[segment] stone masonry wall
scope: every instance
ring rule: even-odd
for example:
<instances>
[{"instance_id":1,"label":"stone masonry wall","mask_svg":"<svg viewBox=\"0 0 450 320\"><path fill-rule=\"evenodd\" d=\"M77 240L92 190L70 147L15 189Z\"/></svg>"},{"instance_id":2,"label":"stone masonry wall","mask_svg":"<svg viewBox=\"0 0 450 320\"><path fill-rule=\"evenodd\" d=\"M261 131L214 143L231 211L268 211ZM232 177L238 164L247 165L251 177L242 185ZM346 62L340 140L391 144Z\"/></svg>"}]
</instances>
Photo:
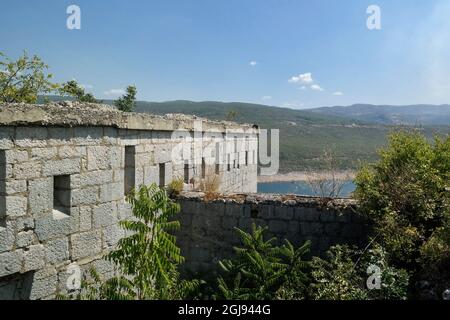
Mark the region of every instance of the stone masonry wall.
<instances>
[{"instance_id":1,"label":"stone masonry wall","mask_svg":"<svg viewBox=\"0 0 450 320\"><path fill-rule=\"evenodd\" d=\"M31 106L27 105L0 105L0 299L52 299L58 293L65 293L69 271L72 266L79 267L83 273L93 265L101 274L110 275L114 269L100 257L113 248L124 234L116 222L130 216L130 207L125 201L125 178L131 176L135 186L154 183L167 185L172 179L182 177L188 172L189 178L200 180L204 169L208 168L192 158L187 158L184 165L171 162L172 149L178 144L187 143L193 150L192 156L203 153L194 143L181 139L172 139L172 131L186 125L194 137L195 130L189 125L191 118L156 117L145 115L118 113L100 105L84 106L68 105ZM221 178L220 191L256 192L256 163L242 163L238 166L211 165ZM226 148L227 140L219 144L219 157L225 157L227 152L233 157L243 159L246 152L252 153L257 151L256 132L253 128L241 130L236 126L231 131L240 143L234 148ZM206 137L204 132L199 133L205 142L217 143L217 135L223 135L225 129L218 124L207 123L206 131L213 133L213 137ZM216 157L216 153L203 152L207 163ZM132 147L133 156L126 161L125 147ZM193 187L189 184L185 184L186 190Z\"/></svg>"},{"instance_id":2,"label":"stone masonry wall","mask_svg":"<svg viewBox=\"0 0 450 320\"><path fill-rule=\"evenodd\" d=\"M178 233L177 243L181 248L182 253L186 259L185 270L192 272L207 272L215 269L219 260L230 257L234 254L233 247L241 245L240 239L233 228L238 227L247 232L251 230L251 223L268 227L267 237L277 237L279 244L286 238L295 245L303 244L308 239L312 242L311 255L322 255L333 244L348 244L361 245L365 243L369 227L365 219L360 216L355 210L356 206L354 201L349 199L337 199L324 204L321 199L307 197L253 194L228 196L209 202L203 201L200 193L188 193L178 199L182 208L179 218L181 222L181 229Z\"/></svg>"}]
</instances>

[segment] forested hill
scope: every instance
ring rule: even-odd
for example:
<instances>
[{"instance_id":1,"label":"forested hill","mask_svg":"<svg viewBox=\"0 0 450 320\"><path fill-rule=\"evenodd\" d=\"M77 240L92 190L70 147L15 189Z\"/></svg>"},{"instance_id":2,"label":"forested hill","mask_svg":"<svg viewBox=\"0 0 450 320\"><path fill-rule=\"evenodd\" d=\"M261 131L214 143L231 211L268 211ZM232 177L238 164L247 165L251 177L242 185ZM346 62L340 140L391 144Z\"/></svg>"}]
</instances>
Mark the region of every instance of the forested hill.
<instances>
[{"instance_id":1,"label":"forested hill","mask_svg":"<svg viewBox=\"0 0 450 320\"><path fill-rule=\"evenodd\" d=\"M361 161L372 161L376 159L376 150L385 143L388 132L399 127L391 124L372 123L342 116L324 114L310 110L297 110L256 104L242 103L227 103L211 101L197 102L180 100L165 102L137 102L136 111L153 113L157 114L180 113L191 114L216 120L231 119L237 122L256 124L263 128L280 129L280 168L281 172L296 171L302 171L309 168L316 169L323 169L323 162L319 159L325 149L332 149L336 153L340 168L345 169L355 169ZM430 137L436 132L448 132L448 126L425 126L420 129ZM58 96L50 100L61 100ZM107 100L103 103L113 103Z\"/></svg>"}]
</instances>

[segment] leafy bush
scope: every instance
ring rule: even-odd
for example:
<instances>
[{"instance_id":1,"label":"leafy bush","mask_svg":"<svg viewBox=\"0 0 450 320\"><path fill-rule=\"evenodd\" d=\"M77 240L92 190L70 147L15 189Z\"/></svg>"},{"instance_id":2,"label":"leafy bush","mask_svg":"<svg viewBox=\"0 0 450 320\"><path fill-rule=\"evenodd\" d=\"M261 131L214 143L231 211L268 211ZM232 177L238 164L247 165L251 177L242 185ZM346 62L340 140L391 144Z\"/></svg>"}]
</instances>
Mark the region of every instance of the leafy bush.
<instances>
[{"instance_id":1,"label":"leafy bush","mask_svg":"<svg viewBox=\"0 0 450 320\"><path fill-rule=\"evenodd\" d=\"M72 80L62 84L58 89L59 94L62 96L68 96L73 98L81 102L95 103L99 103L91 93L85 93L85 89L81 86L74 80Z\"/></svg>"},{"instance_id":2,"label":"leafy bush","mask_svg":"<svg viewBox=\"0 0 450 320\"><path fill-rule=\"evenodd\" d=\"M114 105L120 110L124 112L131 112L134 110L136 102L136 98L137 90L135 86L128 86L126 89L126 93L121 97L118 99L114 101Z\"/></svg>"},{"instance_id":3,"label":"leafy bush","mask_svg":"<svg viewBox=\"0 0 450 320\"><path fill-rule=\"evenodd\" d=\"M106 260L113 262L117 268L118 274L114 277L105 281L92 269L91 274L94 283L85 287L85 294L78 297L83 299L111 299L115 300L136 299L180 299L192 297L200 284L196 279L191 281L181 280L177 268L184 260L177 245L175 236L170 233L180 227L179 222L172 220L173 216L180 211L180 207L167 196L166 191L153 184L149 186L142 186L136 191L127 196L127 200L132 204L133 219L120 221L120 224L130 235L120 240L116 249L106 256Z\"/></svg>"},{"instance_id":4,"label":"leafy bush","mask_svg":"<svg viewBox=\"0 0 450 320\"><path fill-rule=\"evenodd\" d=\"M312 281L310 286L309 295L311 299L336 300L356 300L379 299L406 299L407 295L408 281L408 273L404 270L399 270L388 265L385 253L381 247L377 246L370 250L363 251L343 245L338 245L330 248L325 259L317 257L313 258L311 264L311 271ZM374 266L380 270L380 288L369 289L367 286L367 279L371 273L367 273L369 266Z\"/></svg>"},{"instance_id":5,"label":"leafy bush","mask_svg":"<svg viewBox=\"0 0 450 320\"><path fill-rule=\"evenodd\" d=\"M299 248L295 249L289 241L285 240L285 245L278 247L273 245L275 238L264 240L264 233L267 228L259 227L253 224L251 234L247 233L240 229L236 228L241 238L244 247L235 247L236 257L230 260L219 261L219 264L222 269L224 274L218 278L218 283L219 291L217 297L227 299L257 299L294 298L303 298L303 292L307 278L304 272L307 264L302 258L309 249L310 243L308 242Z\"/></svg>"},{"instance_id":6,"label":"leafy bush","mask_svg":"<svg viewBox=\"0 0 450 320\"><path fill-rule=\"evenodd\" d=\"M411 272L415 281L421 278L435 278L436 273L442 276L438 282L449 282L450 256L450 239L449 235L450 227L450 136L445 139L435 138L435 144L430 143L419 133L402 131L391 134L389 138L389 145L384 149L380 151L380 160L375 164L362 168L357 175L355 182L357 186L355 194L360 203L360 207L375 223L375 238L386 251L388 260L395 266L399 268L404 268Z\"/></svg>"},{"instance_id":7,"label":"leafy bush","mask_svg":"<svg viewBox=\"0 0 450 320\"><path fill-rule=\"evenodd\" d=\"M53 74L46 74L45 71L48 67L39 57L35 56L31 57L30 58L26 52L21 57L14 61L5 56L1 51L0 54L0 102L15 103L21 102L28 103L36 103L39 94L43 94L51 92L57 88L57 85L50 82Z\"/></svg>"}]
</instances>

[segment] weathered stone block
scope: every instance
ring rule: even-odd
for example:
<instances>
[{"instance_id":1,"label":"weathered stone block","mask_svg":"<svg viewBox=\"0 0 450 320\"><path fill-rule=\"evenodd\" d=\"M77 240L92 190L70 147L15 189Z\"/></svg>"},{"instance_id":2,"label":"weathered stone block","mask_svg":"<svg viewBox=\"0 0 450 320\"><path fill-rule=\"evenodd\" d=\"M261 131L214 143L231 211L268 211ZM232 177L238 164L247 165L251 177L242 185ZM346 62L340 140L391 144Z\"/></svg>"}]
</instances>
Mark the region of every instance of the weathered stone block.
<instances>
[{"instance_id":1,"label":"weathered stone block","mask_svg":"<svg viewBox=\"0 0 450 320\"><path fill-rule=\"evenodd\" d=\"M279 219L288 220L292 220L294 216L294 208L289 206L278 206L274 208L274 218Z\"/></svg>"},{"instance_id":2,"label":"weathered stone block","mask_svg":"<svg viewBox=\"0 0 450 320\"><path fill-rule=\"evenodd\" d=\"M328 210L324 210L320 212L320 221L325 222L332 222L336 221L336 214L334 211Z\"/></svg>"},{"instance_id":3,"label":"weathered stone block","mask_svg":"<svg viewBox=\"0 0 450 320\"><path fill-rule=\"evenodd\" d=\"M48 160L52 159L56 157L57 151L56 147L49 147L45 148L35 148L31 149L31 158L33 161Z\"/></svg>"},{"instance_id":4,"label":"weathered stone block","mask_svg":"<svg viewBox=\"0 0 450 320\"><path fill-rule=\"evenodd\" d=\"M23 272L27 272L32 270L36 270L41 268L44 267L45 263L45 249L43 245L39 244L37 245L33 245L28 248L29 249L24 251L24 263Z\"/></svg>"},{"instance_id":5,"label":"weathered stone block","mask_svg":"<svg viewBox=\"0 0 450 320\"><path fill-rule=\"evenodd\" d=\"M87 152L86 147L80 146L60 146L58 149L58 154L60 158L80 158L86 156Z\"/></svg>"},{"instance_id":6,"label":"weathered stone block","mask_svg":"<svg viewBox=\"0 0 450 320\"><path fill-rule=\"evenodd\" d=\"M27 190L27 185L26 180L10 180L8 181L4 181L4 183L0 183L0 193L3 193L7 195L12 195L18 193L26 192Z\"/></svg>"},{"instance_id":7,"label":"weathered stone block","mask_svg":"<svg viewBox=\"0 0 450 320\"><path fill-rule=\"evenodd\" d=\"M45 147L47 143L48 133L46 127L18 127L16 130L16 138L15 142L18 147L26 148L33 147Z\"/></svg>"},{"instance_id":8,"label":"weathered stone block","mask_svg":"<svg viewBox=\"0 0 450 320\"><path fill-rule=\"evenodd\" d=\"M103 134L103 128L101 127L75 127L74 130L74 136L72 140L75 144L80 146L85 145L90 145L99 144L102 142Z\"/></svg>"},{"instance_id":9,"label":"weathered stone block","mask_svg":"<svg viewBox=\"0 0 450 320\"><path fill-rule=\"evenodd\" d=\"M16 251L5 252L0 254L0 277L1 277L16 273L20 271L22 267L23 257L23 251L21 250L14 250Z\"/></svg>"},{"instance_id":10,"label":"weathered stone block","mask_svg":"<svg viewBox=\"0 0 450 320\"><path fill-rule=\"evenodd\" d=\"M10 228L0 227L0 253L7 251L9 251L13 248L14 242L14 232L12 228Z\"/></svg>"},{"instance_id":11,"label":"weathered stone block","mask_svg":"<svg viewBox=\"0 0 450 320\"><path fill-rule=\"evenodd\" d=\"M48 144L53 146L54 145L62 145L70 143L70 141L73 136L73 128L61 127L49 127L48 130Z\"/></svg>"},{"instance_id":12,"label":"weathered stone block","mask_svg":"<svg viewBox=\"0 0 450 320\"><path fill-rule=\"evenodd\" d=\"M85 205L94 204L98 202L99 196L99 187L95 186L93 187L89 187L81 189L76 189L72 190L71 195L71 202L72 206Z\"/></svg>"},{"instance_id":13,"label":"weathered stone block","mask_svg":"<svg viewBox=\"0 0 450 320\"><path fill-rule=\"evenodd\" d=\"M34 229L35 225L34 223L34 219L30 217L22 217L15 220L15 222L16 228L18 232L28 230Z\"/></svg>"},{"instance_id":14,"label":"weathered stone block","mask_svg":"<svg viewBox=\"0 0 450 320\"><path fill-rule=\"evenodd\" d=\"M116 183L111 183L103 185L100 186L100 202L106 202L122 200L124 199L124 184L121 182L114 182Z\"/></svg>"},{"instance_id":15,"label":"weathered stone block","mask_svg":"<svg viewBox=\"0 0 450 320\"><path fill-rule=\"evenodd\" d=\"M234 217L228 216L226 216L222 218L222 226L226 229L233 229L233 228L238 226L238 219Z\"/></svg>"},{"instance_id":16,"label":"weathered stone block","mask_svg":"<svg viewBox=\"0 0 450 320\"><path fill-rule=\"evenodd\" d=\"M72 216L66 216L60 219L54 219L52 215L48 216L42 217L35 219L35 231L40 241L44 241L52 238L56 238L76 232L78 228L78 217Z\"/></svg>"},{"instance_id":17,"label":"weathered stone block","mask_svg":"<svg viewBox=\"0 0 450 320\"><path fill-rule=\"evenodd\" d=\"M88 146L87 149L88 170L99 170L111 168L111 158L110 151L109 147L105 146Z\"/></svg>"},{"instance_id":18,"label":"weathered stone block","mask_svg":"<svg viewBox=\"0 0 450 320\"><path fill-rule=\"evenodd\" d=\"M15 164L13 168L14 177L18 180L23 179L32 179L37 178L41 176L42 167L41 163L37 162L25 162L23 163Z\"/></svg>"},{"instance_id":19,"label":"weathered stone block","mask_svg":"<svg viewBox=\"0 0 450 320\"><path fill-rule=\"evenodd\" d=\"M56 239L48 241L45 245L47 261L52 264L55 264L60 263L69 259L69 244L67 236L62 238Z\"/></svg>"},{"instance_id":20,"label":"weathered stone block","mask_svg":"<svg viewBox=\"0 0 450 320\"><path fill-rule=\"evenodd\" d=\"M29 182L29 197L30 213L34 215L45 213L49 213L53 208L53 177L49 177L47 178L31 180Z\"/></svg>"},{"instance_id":21,"label":"weathered stone block","mask_svg":"<svg viewBox=\"0 0 450 320\"><path fill-rule=\"evenodd\" d=\"M0 212L5 212L7 217L20 217L26 215L27 211L27 198L24 196L4 196L3 199L0 199Z\"/></svg>"},{"instance_id":22,"label":"weathered stone block","mask_svg":"<svg viewBox=\"0 0 450 320\"><path fill-rule=\"evenodd\" d=\"M101 230L94 230L92 231L84 232L72 235L71 238L71 253L72 259L76 260L82 258L98 254L102 251L102 243Z\"/></svg>"},{"instance_id":23,"label":"weathered stone block","mask_svg":"<svg viewBox=\"0 0 450 320\"><path fill-rule=\"evenodd\" d=\"M81 164L80 160L76 158L72 159L54 160L44 162L43 167L43 175L47 176L64 175L68 175L80 172Z\"/></svg>"},{"instance_id":24,"label":"weathered stone block","mask_svg":"<svg viewBox=\"0 0 450 320\"><path fill-rule=\"evenodd\" d=\"M104 242L105 242L103 247L105 248L109 248L115 246L118 242L125 234L124 229L122 229L118 224L114 224L103 228Z\"/></svg>"},{"instance_id":25,"label":"weathered stone block","mask_svg":"<svg viewBox=\"0 0 450 320\"><path fill-rule=\"evenodd\" d=\"M70 187L73 189L96 185L106 184L112 182L113 178L113 174L112 170L100 170L98 171L86 172L79 174L75 174L71 175L70 183Z\"/></svg>"},{"instance_id":26,"label":"weathered stone block","mask_svg":"<svg viewBox=\"0 0 450 320\"><path fill-rule=\"evenodd\" d=\"M269 230L274 233L287 232L287 225L286 221L277 220L273 220L269 222Z\"/></svg>"},{"instance_id":27,"label":"weathered stone block","mask_svg":"<svg viewBox=\"0 0 450 320\"><path fill-rule=\"evenodd\" d=\"M28 161L28 151L24 150L15 149L11 149L9 150L5 150L5 162L7 163L14 164Z\"/></svg>"},{"instance_id":28,"label":"weathered stone block","mask_svg":"<svg viewBox=\"0 0 450 320\"><path fill-rule=\"evenodd\" d=\"M92 208L88 206L81 206L83 207L79 207L79 230L82 231L86 231L91 229L92 225Z\"/></svg>"},{"instance_id":29,"label":"weathered stone block","mask_svg":"<svg viewBox=\"0 0 450 320\"><path fill-rule=\"evenodd\" d=\"M98 227L107 226L112 224L117 223L118 219L117 214L117 208L115 204L116 203L106 203L94 207L93 210L93 217L94 227Z\"/></svg>"},{"instance_id":30,"label":"weathered stone block","mask_svg":"<svg viewBox=\"0 0 450 320\"><path fill-rule=\"evenodd\" d=\"M51 296L55 294L57 287L57 282L58 278L55 271L51 274L47 271L43 272L39 271L40 272L36 272L30 284L31 288L29 298L32 300L43 299ZM44 277L44 272L48 276Z\"/></svg>"},{"instance_id":31,"label":"weathered stone block","mask_svg":"<svg viewBox=\"0 0 450 320\"><path fill-rule=\"evenodd\" d=\"M19 232L17 235L16 245L19 249L20 248L26 247L32 245L35 241L35 236L34 231L30 230L28 231Z\"/></svg>"}]
</instances>

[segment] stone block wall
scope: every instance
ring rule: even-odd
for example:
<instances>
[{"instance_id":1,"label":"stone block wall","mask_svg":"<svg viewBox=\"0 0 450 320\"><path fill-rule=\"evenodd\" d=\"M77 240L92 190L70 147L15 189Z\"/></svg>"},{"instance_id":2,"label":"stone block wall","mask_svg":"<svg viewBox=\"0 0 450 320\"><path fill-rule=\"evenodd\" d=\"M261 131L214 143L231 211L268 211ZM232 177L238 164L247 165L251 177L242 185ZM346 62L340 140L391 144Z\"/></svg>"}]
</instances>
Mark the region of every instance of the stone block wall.
<instances>
[{"instance_id":1,"label":"stone block wall","mask_svg":"<svg viewBox=\"0 0 450 320\"><path fill-rule=\"evenodd\" d=\"M366 243L369 226L366 220L356 212L356 205L354 201L349 199L337 199L327 203L323 203L323 199L307 197L253 194L230 195L208 202L204 201L201 194L195 193L188 193L178 199L182 209L179 218L181 222L181 229L177 234L177 241L186 260L184 270L195 272L204 272L216 269L218 260L233 257L233 246L241 245L240 239L234 228L237 227L247 232L251 230L252 223L268 227L267 237L276 237L280 245L286 238L295 245L301 245L307 240L311 241L311 255L323 255L331 245L340 244L362 245Z\"/></svg>"},{"instance_id":2,"label":"stone block wall","mask_svg":"<svg viewBox=\"0 0 450 320\"><path fill-rule=\"evenodd\" d=\"M205 122L205 132L196 132L192 124L193 118L181 117L163 117L122 113L101 105L0 105L0 299L52 299L58 293L64 293L67 287L68 271L72 266L78 266L83 272L93 265L103 274L113 273L112 266L100 259L125 235L116 222L131 215L130 205L125 202L125 180L132 176L133 186L154 183L167 185L173 179L185 176L185 165L172 162L172 151L179 144L195 151L185 160L189 168L189 177L199 181L206 167L193 157L200 154L209 165L217 156L204 150L209 143L217 143L217 136L223 137L226 129L238 137L242 149L229 149L225 147L229 140L219 142L219 157L227 157L221 152L228 152L232 157L257 150L257 130L250 127L231 125L231 129L219 123ZM256 192L256 163L248 163L228 169L227 164L220 164L217 172L221 178L220 191ZM172 131L185 128L190 136L200 136L203 143L198 147L194 140L173 139ZM132 157L126 157L125 148L131 146L134 153ZM213 137L206 137L206 133L213 133ZM186 189L193 188L188 182Z\"/></svg>"}]
</instances>

